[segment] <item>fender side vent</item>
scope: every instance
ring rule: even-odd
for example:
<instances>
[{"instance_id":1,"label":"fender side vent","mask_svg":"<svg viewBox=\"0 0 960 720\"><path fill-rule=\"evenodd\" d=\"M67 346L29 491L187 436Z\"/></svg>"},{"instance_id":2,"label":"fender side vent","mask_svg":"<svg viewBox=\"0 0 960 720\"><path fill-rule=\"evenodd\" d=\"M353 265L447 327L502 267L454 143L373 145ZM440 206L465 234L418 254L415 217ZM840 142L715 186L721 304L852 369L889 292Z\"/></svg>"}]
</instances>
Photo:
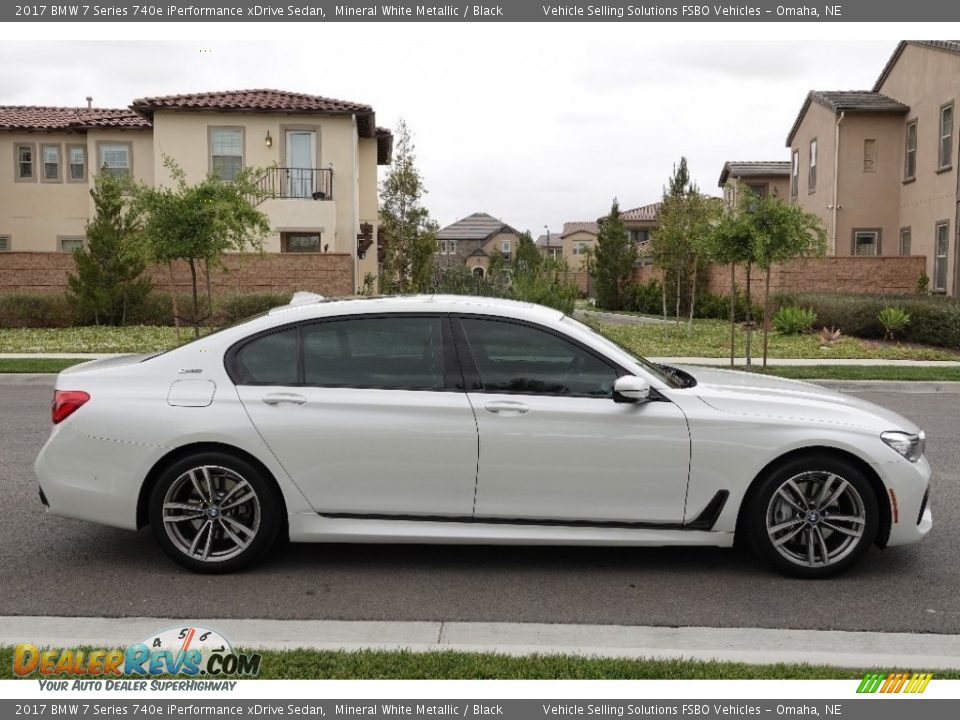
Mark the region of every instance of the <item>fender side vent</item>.
<instances>
[{"instance_id":1,"label":"fender side vent","mask_svg":"<svg viewBox=\"0 0 960 720\"><path fill-rule=\"evenodd\" d=\"M684 525L685 529L696 530L704 530L708 531L712 530L720 515L724 507L729 496L729 491L725 490L719 490L713 497L695 519Z\"/></svg>"}]
</instances>

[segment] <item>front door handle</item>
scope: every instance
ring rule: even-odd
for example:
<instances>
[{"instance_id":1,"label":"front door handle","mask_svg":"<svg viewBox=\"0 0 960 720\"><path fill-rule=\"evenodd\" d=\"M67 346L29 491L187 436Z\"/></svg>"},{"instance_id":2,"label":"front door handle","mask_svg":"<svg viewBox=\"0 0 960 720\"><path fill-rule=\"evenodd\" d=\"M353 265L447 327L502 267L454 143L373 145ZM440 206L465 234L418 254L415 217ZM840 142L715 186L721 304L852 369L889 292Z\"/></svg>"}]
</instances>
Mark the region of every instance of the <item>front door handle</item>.
<instances>
[{"instance_id":1,"label":"front door handle","mask_svg":"<svg viewBox=\"0 0 960 720\"><path fill-rule=\"evenodd\" d=\"M262 399L263 402L269 405L275 406L280 404L287 403L301 405L305 404L307 400L304 396L292 393L274 393L266 395Z\"/></svg>"},{"instance_id":2,"label":"front door handle","mask_svg":"<svg viewBox=\"0 0 960 720\"><path fill-rule=\"evenodd\" d=\"M515 416L524 414L530 411L530 407L522 402L508 401L495 401L484 404L484 407L487 411L501 416Z\"/></svg>"}]
</instances>

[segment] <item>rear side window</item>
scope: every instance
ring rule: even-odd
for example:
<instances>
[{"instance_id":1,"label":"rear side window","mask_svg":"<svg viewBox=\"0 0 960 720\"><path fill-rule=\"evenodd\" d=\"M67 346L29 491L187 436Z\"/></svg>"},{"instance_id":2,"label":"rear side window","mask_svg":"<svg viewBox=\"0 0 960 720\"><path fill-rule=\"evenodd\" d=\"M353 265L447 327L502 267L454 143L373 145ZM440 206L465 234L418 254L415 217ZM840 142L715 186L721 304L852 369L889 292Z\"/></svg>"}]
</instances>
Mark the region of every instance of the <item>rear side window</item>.
<instances>
[{"instance_id":1,"label":"rear side window","mask_svg":"<svg viewBox=\"0 0 960 720\"><path fill-rule=\"evenodd\" d=\"M444 388L444 357L441 319L436 317L386 317L382 318L360 318L305 325L302 330L304 383L312 386L431 390Z\"/></svg>"},{"instance_id":2,"label":"rear side window","mask_svg":"<svg viewBox=\"0 0 960 720\"><path fill-rule=\"evenodd\" d=\"M485 392L606 397L611 397L617 373L613 367L578 345L554 334L525 325L486 319L463 318L461 322Z\"/></svg>"},{"instance_id":3,"label":"rear side window","mask_svg":"<svg viewBox=\"0 0 960 720\"><path fill-rule=\"evenodd\" d=\"M235 355L232 368L235 382L239 384L284 385L298 385L298 348L297 331L295 327L259 337L243 345Z\"/></svg>"}]
</instances>

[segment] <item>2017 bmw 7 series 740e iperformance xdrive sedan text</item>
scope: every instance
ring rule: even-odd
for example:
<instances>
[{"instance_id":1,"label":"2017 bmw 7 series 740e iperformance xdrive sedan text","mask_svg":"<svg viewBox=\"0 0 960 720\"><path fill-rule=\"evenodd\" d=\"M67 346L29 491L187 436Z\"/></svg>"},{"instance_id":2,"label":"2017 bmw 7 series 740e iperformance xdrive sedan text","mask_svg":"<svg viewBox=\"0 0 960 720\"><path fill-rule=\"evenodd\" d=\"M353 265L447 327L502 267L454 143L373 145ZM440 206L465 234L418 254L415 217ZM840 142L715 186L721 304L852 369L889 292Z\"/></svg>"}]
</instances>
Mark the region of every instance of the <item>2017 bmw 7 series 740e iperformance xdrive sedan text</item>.
<instances>
[{"instance_id":1,"label":"2017 bmw 7 series 740e iperformance xdrive sedan text","mask_svg":"<svg viewBox=\"0 0 960 720\"><path fill-rule=\"evenodd\" d=\"M52 433L36 462L42 500L54 514L134 529L149 525L162 549L183 567L210 572L232 571L259 559L280 535L307 542L470 543L647 546L678 545L731 546L738 537L784 573L817 578L847 569L873 545L892 546L919 541L932 527L923 433L914 423L884 408L807 383L724 370L656 365L633 355L570 317L542 306L475 297L419 296L328 301L308 297L157 356L124 356L81 364L61 372L56 384Z\"/></svg>"}]
</instances>

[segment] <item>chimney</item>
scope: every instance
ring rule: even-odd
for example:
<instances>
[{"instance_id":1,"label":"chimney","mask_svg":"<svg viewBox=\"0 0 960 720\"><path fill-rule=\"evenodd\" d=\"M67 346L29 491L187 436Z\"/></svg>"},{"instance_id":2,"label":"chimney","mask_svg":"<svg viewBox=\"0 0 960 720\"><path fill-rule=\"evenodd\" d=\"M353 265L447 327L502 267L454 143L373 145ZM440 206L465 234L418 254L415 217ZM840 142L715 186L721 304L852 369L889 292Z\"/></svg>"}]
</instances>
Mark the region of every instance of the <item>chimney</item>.
<instances>
[{"instance_id":1,"label":"chimney","mask_svg":"<svg viewBox=\"0 0 960 720\"><path fill-rule=\"evenodd\" d=\"M91 95L86 97L87 104L87 108L90 109L92 108L92 103L93 99Z\"/></svg>"}]
</instances>

